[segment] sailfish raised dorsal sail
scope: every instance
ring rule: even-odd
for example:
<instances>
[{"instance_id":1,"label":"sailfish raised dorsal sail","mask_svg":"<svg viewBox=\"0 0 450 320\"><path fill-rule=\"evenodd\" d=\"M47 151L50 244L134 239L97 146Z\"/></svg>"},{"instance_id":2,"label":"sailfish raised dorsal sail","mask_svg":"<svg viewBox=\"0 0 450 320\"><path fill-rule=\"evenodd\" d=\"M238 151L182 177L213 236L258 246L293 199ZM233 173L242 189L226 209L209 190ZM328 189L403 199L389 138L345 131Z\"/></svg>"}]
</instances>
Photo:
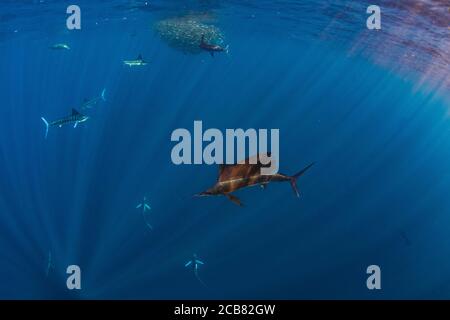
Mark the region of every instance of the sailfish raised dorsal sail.
<instances>
[{"instance_id":1,"label":"sailfish raised dorsal sail","mask_svg":"<svg viewBox=\"0 0 450 320\"><path fill-rule=\"evenodd\" d=\"M223 164L219 165L219 174L218 181L221 182L238 179L244 179L252 176L256 176L261 174L261 168L268 166L271 164L263 164L261 161L262 158L270 157L270 153L264 153L246 159L241 161L236 164ZM273 159L270 160L273 161Z\"/></svg>"}]
</instances>

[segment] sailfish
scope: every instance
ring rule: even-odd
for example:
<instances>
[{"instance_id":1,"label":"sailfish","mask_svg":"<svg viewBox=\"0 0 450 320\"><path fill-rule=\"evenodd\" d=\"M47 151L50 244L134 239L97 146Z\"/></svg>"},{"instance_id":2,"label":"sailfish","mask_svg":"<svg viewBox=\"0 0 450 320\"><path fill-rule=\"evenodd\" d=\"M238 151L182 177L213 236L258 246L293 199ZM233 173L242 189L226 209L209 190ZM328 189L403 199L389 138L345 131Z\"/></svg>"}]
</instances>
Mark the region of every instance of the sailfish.
<instances>
[{"instance_id":1,"label":"sailfish","mask_svg":"<svg viewBox=\"0 0 450 320\"><path fill-rule=\"evenodd\" d=\"M290 182L292 188L296 196L300 196L297 186L297 179L313 166L314 162L310 164L298 172L291 176L279 173L271 174L261 174L261 168L268 166L260 162L261 157L267 155L258 155L257 161L250 161L251 158L246 159L236 164L223 164L219 165L219 171L218 180L214 186L196 195L197 196L211 196L224 195L231 201L239 206L243 205L239 198L230 193L239 189L252 186L259 185L264 189L269 182ZM254 164L251 162L257 162Z\"/></svg>"}]
</instances>

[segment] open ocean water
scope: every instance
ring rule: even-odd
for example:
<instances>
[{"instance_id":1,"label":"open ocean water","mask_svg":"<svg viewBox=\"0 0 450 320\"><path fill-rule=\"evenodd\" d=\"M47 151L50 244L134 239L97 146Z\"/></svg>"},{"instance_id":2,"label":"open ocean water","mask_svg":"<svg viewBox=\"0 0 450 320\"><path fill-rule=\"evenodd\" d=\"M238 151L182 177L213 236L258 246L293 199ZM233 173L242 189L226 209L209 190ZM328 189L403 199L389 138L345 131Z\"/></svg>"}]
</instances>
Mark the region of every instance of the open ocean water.
<instances>
[{"instance_id":1,"label":"open ocean water","mask_svg":"<svg viewBox=\"0 0 450 320\"><path fill-rule=\"evenodd\" d=\"M224 0L86 1L0 1L0 299L335 299L450 298L450 117L450 70L449 3L445 1L314 1ZM171 132L179 127L193 131L194 120L202 120L204 128L280 128L280 173L293 174L312 162L316 164L298 180L301 197L296 199L288 183L270 183L264 191L255 187L234 192L245 205L240 208L224 197L192 197L216 183L218 171L217 165L174 165L171 160ZM187 21L219 31L229 53L191 52L162 36L161 21ZM51 127L46 140L43 117L50 121L69 115L73 107L91 118L77 126ZM81 7L81 30L66 29L66 8L73 3ZM367 8L371 3L381 6L381 31L366 28ZM367 290L367 266L375 264L381 267L381 290ZM81 270L81 290L67 290L68 265L78 265ZM196 274L184 266L195 253L203 263ZM83 100L98 97L104 88L106 101L100 100L92 108L82 109ZM135 59L140 54L148 65L130 68L122 61ZM136 207L145 198L151 209L144 212ZM51 50L58 43L68 44L70 50Z\"/></svg>"}]
</instances>

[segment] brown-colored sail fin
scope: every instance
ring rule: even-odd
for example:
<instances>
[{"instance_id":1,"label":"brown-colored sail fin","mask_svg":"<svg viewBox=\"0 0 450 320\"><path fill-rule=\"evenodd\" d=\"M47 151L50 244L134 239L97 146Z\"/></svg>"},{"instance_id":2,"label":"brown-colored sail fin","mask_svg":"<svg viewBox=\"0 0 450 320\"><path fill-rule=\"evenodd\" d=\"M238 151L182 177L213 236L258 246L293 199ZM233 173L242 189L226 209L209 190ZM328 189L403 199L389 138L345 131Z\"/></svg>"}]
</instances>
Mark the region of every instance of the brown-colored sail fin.
<instances>
[{"instance_id":1,"label":"brown-colored sail fin","mask_svg":"<svg viewBox=\"0 0 450 320\"><path fill-rule=\"evenodd\" d=\"M221 176L224 170L226 170L226 167L229 165L223 164L219 164L219 177Z\"/></svg>"},{"instance_id":2,"label":"brown-colored sail fin","mask_svg":"<svg viewBox=\"0 0 450 320\"><path fill-rule=\"evenodd\" d=\"M266 152L268 153L261 153L247 158L243 160L238 161L237 165L238 164L250 164L257 165L260 167L264 166L268 166L268 164L262 164L261 159L264 159L266 161L267 158L270 158L271 154L271 152ZM273 161L273 159L270 160Z\"/></svg>"},{"instance_id":3,"label":"brown-colored sail fin","mask_svg":"<svg viewBox=\"0 0 450 320\"><path fill-rule=\"evenodd\" d=\"M233 178L233 167L235 167L235 165L221 164L219 166L219 172L218 181L221 182L229 180Z\"/></svg>"},{"instance_id":4,"label":"brown-colored sail fin","mask_svg":"<svg viewBox=\"0 0 450 320\"><path fill-rule=\"evenodd\" d=\"M224 182L237 179L243 179L247 178L251 176L258 175L260 174L260 168L258 165L244 164L237 164L233 165L221 165L224 167L220 168L218 182Z\"/></svg>"},{"instance_id":5,"label":"brown-colored sail fin","mask_svg":"<svg viewBox=\"0 0 450 320\"><path fill-rule=\"evenodd\" d=\"M236 164L223 164L219 165L219 174L218 181L221 182L237 179L244 179L250 177L257 176L261 174L261 168L269 165L262 164L259 159L262 157L270 156L270 152L266 154L261 154L247 158L247 159L240 161ZM250 163L254 161L256 163Z\"/></svg>"}]
</instances>

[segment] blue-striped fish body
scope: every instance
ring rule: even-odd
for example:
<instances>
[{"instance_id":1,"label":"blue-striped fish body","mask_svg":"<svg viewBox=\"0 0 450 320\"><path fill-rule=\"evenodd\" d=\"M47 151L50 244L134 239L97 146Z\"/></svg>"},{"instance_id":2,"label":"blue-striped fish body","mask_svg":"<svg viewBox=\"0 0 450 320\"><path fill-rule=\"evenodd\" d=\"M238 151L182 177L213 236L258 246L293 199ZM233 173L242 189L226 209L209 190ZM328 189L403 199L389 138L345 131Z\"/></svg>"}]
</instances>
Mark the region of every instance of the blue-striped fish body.
<instances>
[{"instance_id":1,"label":"blue-striped fish body","mask_svg":"<svg viewBox=\"0 0 450 320\"><path fill-rule=\"evenodd\" d=\"M41 117L42 120L46 126L45 138L47 138L49 127L57 126L60 127L67 124L73 124L73 127L76 128L78 124L86 121L90 118L89 117L80 113L76 110L72 108L72 114L66 117L62 118L49 122L43 117Z\"/></svg>"}]
</instances>

